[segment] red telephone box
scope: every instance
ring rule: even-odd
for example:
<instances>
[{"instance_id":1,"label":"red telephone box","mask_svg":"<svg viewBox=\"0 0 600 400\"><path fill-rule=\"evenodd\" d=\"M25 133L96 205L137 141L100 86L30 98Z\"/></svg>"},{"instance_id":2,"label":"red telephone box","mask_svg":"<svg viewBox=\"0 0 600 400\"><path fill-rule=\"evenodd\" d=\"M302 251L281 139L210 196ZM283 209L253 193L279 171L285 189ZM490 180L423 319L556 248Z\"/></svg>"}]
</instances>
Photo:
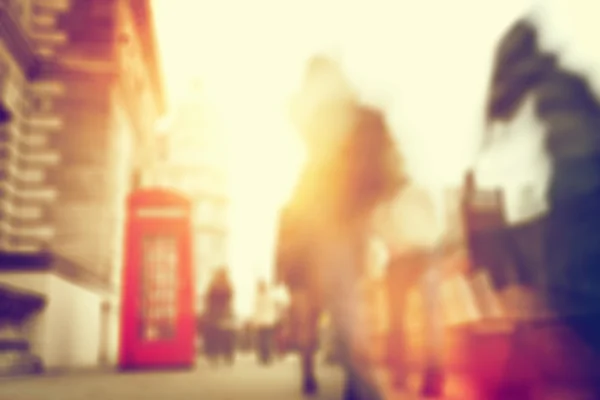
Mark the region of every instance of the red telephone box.
<instances>
[{"instance_id":1,"label":"red telephone box","mask_svg":"<svg viewBox=\"0 0 600 400\"><path fill-rule=\"evenodd\" d=\"M194 291L192 265L192 226L190 201L181 195L162 189L143 189L130 194L128 204L121 326L120 367L124 369L174 367L192 367L195 362L195 340Z\"/></svg>"}]
</instances>

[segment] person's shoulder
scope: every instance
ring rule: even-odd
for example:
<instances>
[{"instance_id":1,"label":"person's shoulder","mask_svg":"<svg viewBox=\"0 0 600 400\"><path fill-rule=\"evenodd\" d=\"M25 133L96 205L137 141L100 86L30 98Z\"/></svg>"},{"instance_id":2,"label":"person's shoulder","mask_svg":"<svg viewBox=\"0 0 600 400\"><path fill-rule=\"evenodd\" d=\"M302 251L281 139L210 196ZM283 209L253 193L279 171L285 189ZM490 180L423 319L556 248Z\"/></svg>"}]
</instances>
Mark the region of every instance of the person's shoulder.
<instances>
[{"instance_id":1,"label":"person's shoulder","mask_svg":"<svg viewBox=\"0 0 600 400\"><path fill-rule=\"evenodd\" d=\"M352 133L348 138L346 150L354 154L358 153L367 156L379 157L376 153L384 152L395 148L394 140L388 126L385 116L382 111L377 108L368 105L358 104L356 106L354 127Z\"/></svg>"},{"instance_id":2,"label":"person's shoulder","mask_svg":"<svg viewBox=\"0 0 600 400\"><path fill-rule=\"evenodd\" d=\"M360 104L356 106L355 116L356 120L355 126L354 139L359 141L364 140L368 140L371 144L374 139L380 139L375 141L377 142L386 141L386 138L391 138L384 113L380 110L374 107L367 105Z\"/></svg>"},{"instance_id":3,"label":"person's shoulder","mask_svg":"<svg viewBox=\"0 0 600 400\"><path fill-rule=\"evenodd\" d=\"M368 123L377 124L385 124L385 116L383 112L379 109L373 106L365 104L357 104L355 107L357 115L359 116L361 121Z\"/></svg>"},{"instance_id":4,"label":"person's shoulder","mask_svg":"<svg viewBox=\"0 0 600 400\"><path fill-rule=\"evenodd\" d=\"M365 118L377 119L382 120L384 119L384 115L382 111L379 109L373 106L367 104L361 103L359 103L355 105L357 112L358 112Z\"/></svg>"}]
</instances>

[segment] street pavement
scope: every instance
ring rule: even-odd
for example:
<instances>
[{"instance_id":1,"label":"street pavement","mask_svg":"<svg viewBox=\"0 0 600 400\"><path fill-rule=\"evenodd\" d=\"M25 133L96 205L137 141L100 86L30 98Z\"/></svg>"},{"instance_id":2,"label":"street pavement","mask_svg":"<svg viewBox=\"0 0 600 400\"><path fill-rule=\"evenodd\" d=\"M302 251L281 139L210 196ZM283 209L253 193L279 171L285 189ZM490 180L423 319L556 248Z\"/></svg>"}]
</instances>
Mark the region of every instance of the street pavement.
<instances>
[{"instance_id":1,"label":"street pavement","mask_svg":"<svg viewBox=\"0 0 600 400\"><path fill-rule=\"evenodd\" d=\"M268 366L259 366L253 356L241 355L233 366L211 367L201 358L193 370L185 371L154 371L121 373L115 372L80 372L60 374L52 374L36 377L0 378L0 400L168 400L259 400L296 400L305 399L300 392L299 368L296 358L291 357ZM309 398L313 400L341 400L343 377L340 368L320 364L318 370L320 389L319 395ZM384 373L379 378L387 400L415 400L413 396L391 390Z\"/></svg>"},{"instance_id":2,"label":"street pavement","mask_svg":"<svg viewBox=\"0 0 600 400\"><path fill-rule=\"evenodd\" d=\"M241 356L233 367L223 366L215 369L208 366L203 360L199 360L197 367L190 371L152 372L119 373L113 372L77 373L0 380L0 400L168 400L190 399L209 400L294 400L303 398L299 391L298 367L294 358L279 361L268 367L258 366L253 357ZM314 400L337 400L341 398L342 375L336 367L319 366L319 375L321 386L321 394Z\"/></svg>"}]
</instances>

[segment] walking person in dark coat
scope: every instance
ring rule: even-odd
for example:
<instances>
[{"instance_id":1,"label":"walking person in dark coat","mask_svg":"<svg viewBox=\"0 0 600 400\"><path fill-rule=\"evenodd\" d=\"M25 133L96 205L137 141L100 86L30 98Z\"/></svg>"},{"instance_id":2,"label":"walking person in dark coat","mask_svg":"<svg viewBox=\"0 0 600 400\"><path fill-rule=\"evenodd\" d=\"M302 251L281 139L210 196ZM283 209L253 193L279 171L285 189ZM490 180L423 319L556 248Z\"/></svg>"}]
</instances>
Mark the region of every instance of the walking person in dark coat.
<instances>
[{"instance_id":1,"label":"walking person in dark coat","mask_svg":"<svg viewBox=\"0 0 600 400\"><path fill-rule=\"evenodd\" d=\"M216 271L212 282L209 288L206 299L205 332L205 336L206 354L208 358L214 365L218 364L220 359L224 359L230 364L234 363L235 349L235 333L233 327L233 320L234 318L232 305L233 299L233 288L230 281L227 269L224 267Z\"/></svg>"},{"instance_id":2,"label":"walking person in dark coat","mask_svg":"<svg viewBox=\"0 0 600 400\"><path fill-rule=\"evenodd\" d=\"M498 141L513 137L526 137L538 139L539 147L524 156L511 156L511 163L540 167L540 160L544 160L545 175L538 178L539 187L529 187L529 202L540 192L548 208L513 226L494 227L503 235L490 240L478 232L473 221L476 214L471 208L469 237L472 242L471 255L477 263L488 267L497 291L506 294L510 288L529 292L531 298L527 307L523 297L518 305L519 309L532 309L528 318L519 318L512 335L508 338L510 349L502 377L491 384L478 376L474 377L481 399L533 399L550 390L556 390L566 398L600 399L600 379L597 369L600 358L600 278L598 263L600 256L600 101L590 76L594 69L586 64L570 68L567 59L580 61L582 55L573 58L569 45L569 58L561 51L551 51L545 38L543 18L528 16L519 20L505 32L497 46L490 84L486 119L488 130L482 151L492 149ZM533 360L530 367L532 378L526 379L518 375L526 361ZM483 251L493 246L501 250L496 253ZM501 127L502 135L496 135L495 127Z\"/></svg>"}]
</instances>

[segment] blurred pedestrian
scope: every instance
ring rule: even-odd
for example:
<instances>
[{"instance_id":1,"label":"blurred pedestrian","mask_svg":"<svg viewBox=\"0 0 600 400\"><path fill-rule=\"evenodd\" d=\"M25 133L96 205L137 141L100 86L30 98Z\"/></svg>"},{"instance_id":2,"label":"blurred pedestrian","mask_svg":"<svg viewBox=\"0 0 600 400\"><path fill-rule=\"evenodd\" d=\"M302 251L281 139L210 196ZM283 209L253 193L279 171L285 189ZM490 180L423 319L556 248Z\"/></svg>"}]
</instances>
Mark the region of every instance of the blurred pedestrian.
<instances>
[{"instance_id":1,"label":"blurred pedestrian","mask_svg":"<svg viewBox=\"0 0 600 400\"><path fill-rule=\"evenodd\" d=\"M277 322L275 328L275 348L276 356L280 358L284 357L290 351L290 335L291 337L290 328L291 330L290 321L290 299L288 291L284 285L279 284L274 287L274 294L276 301L278 313Z\"/></svg>"},{"instance_id":2,"label":"blurred pedestrian","mask_svg":"<svg viewBox=\"0 0 600 400\"><path fill-rule=\"evenodd\" d=\"M323 309L327 309L339 341L346 377L344 399L381 399L366 352L370 338L369 327L360 324L361 280L366 273L365 258L372 229L372 214L378 206L394 197L403 182L400 159L380 111L362 105L338 65L325 57L315 57L310 63L302 90L296 101L294 115L307 149L307 160L291 199L282 214L277 259L278 277L289 286L291 302L291 312L297 334L296 341L302 358L303 392L309 395L318 390L314 367L314 356L317 346L319 316Z\"/></svg>"},{"instance_id":3,"label":"blurred pedestrian","mask_svg":"<svg viewBox=\"0 0 600 400\"><path fill-rule=\"evenodd\" d=\"M600 276L598 269L600 242L600 187L598 134L600 130L600 103L593 75L594 69L586 60L587 54L576 54L572 48L578 43L561 42L560 48L553 48L557 25L540 15L531 15L516 21L502 36L497 46L488 93L485 145L480 151L489 154L516 139L527 150L505 154L516 171L537 171L535 176L521 179L528 184L522 187L519 213L512 213L511 227L503 211L500 193L495 203L500 204L491 218L489 208L477 207L474 175L467 182L472 190L465 202L465 217L473 266L486 268L508 314L515 321L509 334L504 334L500 343L504 357L494 365L493 379L475 367L470 378L481 399L525 399L557 397L600 399L598 365L600 358ZM472 351L471 362L491 369L489 359L479 363L482 351ZM486 339L485 350L489 351L491 341Z\"/></svg>"},{"instance_id":4,"label":"blurred pedestrian","mask_svg":"<svg viewBox=\"0 0 600 400\"><path fill-rule=\"evenodd\" d=\"M260 280L257 286L257 290L255 302L254 321L256 330L258 359L261 364L266 365L271 363L275 344L275 328L278 321L278 306L274 291L265 280Z\"/></svg>"},{"instance_id":5,"label":"blurred pedestrian","mask_svg":"<svg viewBox=\"0 0 600 400\"><path fill-rule=\"evenodd\" d=\"M206 299L205 330L205 351L208 358L213 365L217 365L220 360L224 360L229 364L233 364L235 356L235 332L233 308L232 306L234 293L227 269L226 267L221 267L215 273L212 281L209 287Z\"/></svg>"}]
</instances>

